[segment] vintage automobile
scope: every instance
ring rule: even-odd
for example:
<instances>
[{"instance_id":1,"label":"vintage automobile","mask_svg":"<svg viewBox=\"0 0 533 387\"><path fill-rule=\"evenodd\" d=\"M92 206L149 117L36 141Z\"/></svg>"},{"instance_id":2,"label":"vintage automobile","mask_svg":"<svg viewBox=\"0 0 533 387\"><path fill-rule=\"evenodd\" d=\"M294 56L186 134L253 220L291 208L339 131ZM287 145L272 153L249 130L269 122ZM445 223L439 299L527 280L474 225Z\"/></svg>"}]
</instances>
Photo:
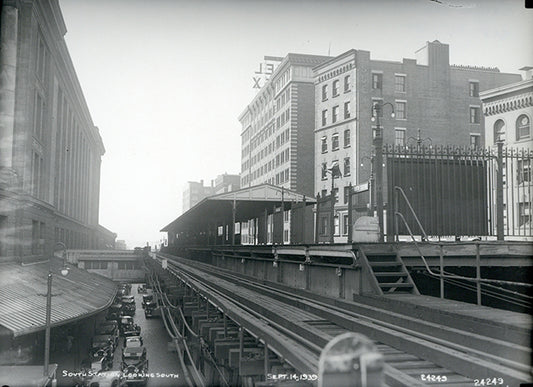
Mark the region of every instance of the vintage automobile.
<instances>
[{"instance_id":1,"label":"vintage automobile","mask_svg":"<svg viewBox=\"0 0 533 387\"><path fill-rule=\"evenodd\" d=\"M122 387L127 386L126 380L122 373L115 371L105 371L103 372L99 372L84 379L82 383L77 384L77 386L84 387L91 387L95 386L102 387Z\"/></svg>"},{"instance_id":2,"label":"vintage automobile","mask_svg":"<svg viewBox=\"0 0 533 387\"><path fill-rule=\"evenodd\" d=\"M91 349L89 358L91 363L90 367L91 371L96 372L105 371L111 369L113 365L113 351L111 346L100 348L93 348Z\"/></svg>"},{"instance_id":3,"label":"vintage automobile","mask_svg":"<svg viewBox=\"0 0 533 387\"><path fill-rule=\"evenodd\" d=\"M135 314L136 308L135 300L133 296L124 296L126 297L122 297L121 301L122 305L122 314L131 316Z\"/></svg>"},{"instance_id":4,"label":"vintage automobile","mask_svg":"<svg viewBox=\"0 0 533 387\"><path fill-rule=\"evenodd\" d=\"M111 336L113 339L113 346L116 348L118 344L119 336L119 332L118 325L115 320L114 323L116 324L110 323L103 323L98 327L96 331L96 335L104 335Z\"/></svg>"},{"instance_id":5,"label":"vintage automobile","mask_svg":"<svg viewBox=\"0 0 533 387\"><path fill-rule=\"evenodd\" d=\"M97 349L109 347L110 347L113 352L115 348L114 343L115 341L113 336L109 335L95 335L91 340L91 351Z\"/></svg>"},{"instance_id":6,"label":"vintage automobile","mask_svg":"<svg viewBox=\"0 0 533 387\"><path fill-rule=\"evenodd\" d=\"M106 318L106 320L117 320L121 317L122 309L122 304L120 303L115 303L111 305L107 311Z\"/></svg>"},{"instance_id":7,"label":"vintage automobile","mask_svg":"<svg viewBox=\"0 0 533 387\"><path fill-rule=\"evenodd\" d=\"M125 377L128 384L137 384L144 385L147 383L148 375L147 377L148 369L148 362L146 354L146 349L141 346L139 347L125 347L123 351L121 367L123 376Z\"/></svg>"},{"instance_id":8,"label":"vintage automobile","mask_svg":"<svg viewBox=\"0 0 533 387\"><path fill-rule=\"evenodd\" d=\"M146 318L161 316L161 311L159 306L156 302L152 301L151 301L147 303L146 302L144 313Z\"/></svg>"},{"instance_id":9,"label":"vintage automobile","mask_svg":"<svg viewBox=\"0 0 533 387\"><path fill-rule=\"evenodd\" d=\"M134 323L133 318L130 316L122 316L120 320L120 332L122 336L139 336L141 331L141 327L135 324Z\"/></svg>"},{"instance_id":10,"label":"vintage automobile","mask_svg":"<svg viewBox=\"0 0 533 387\"><path fill-rule=\"evenodd\" d=\"M153 301L153 294L144 294L142 298L142 308L145 309L147 303Z\"/></svg>"},{"instance_id":11,"label":"vintage automobile","mask_svg":"<svg viewBox=\"0 0 533 387\"><path fill-rule=\"evenodd\" d=\"M137 290L139 294L144 293L148 292L147 291L147 290L145 286L141 284L141 285L138 286Z\"/></svg>"},{"instance_id":12,"label":"vintage automobile","mask_svg":"<svg viewBox=\"0 0 533 387\"><path fill-rule=\"evenodd\" d=\"M130 336L124 338L124 347L142 347L143 345L143 340L141 336Z\"/></svg>"},{"instance_id":13,"label":"vintage automobile","mask_svg":"<svg viewBox=\"0 0 533 387\"><path fill-rule=\"evenodd\" d=\"M119 290L123 290L124 295L129 295L131 291L131 284L125 283L121 283L119 286Z\"/></svg>"}]
</instances>

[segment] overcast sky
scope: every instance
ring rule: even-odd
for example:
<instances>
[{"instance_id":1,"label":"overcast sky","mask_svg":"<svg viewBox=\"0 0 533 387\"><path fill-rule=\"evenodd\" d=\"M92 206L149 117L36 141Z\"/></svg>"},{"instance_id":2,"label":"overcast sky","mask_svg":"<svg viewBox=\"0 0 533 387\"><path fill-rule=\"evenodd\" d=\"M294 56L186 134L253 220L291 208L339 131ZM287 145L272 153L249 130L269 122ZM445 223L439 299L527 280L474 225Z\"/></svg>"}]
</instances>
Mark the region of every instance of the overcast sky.
<instances>
[{"instance_id":1,"label":"overcast sky","mask_svg":"<svg viewBox=\"0 0 533 387\"><path fill-rule=\"evenodd\" d=\"M491 1L443 0L363 0L355 1L269 0L257 1L235 0L202 1L160 0L59 0L67 28L66 41L95 125L99 128L106 150L102 160L100 210L100 224L118 234L117 239L125 239L130 248L159 240L159 230L181 214L182 192L187 181L204 180L207 184L221 173L240 173L240 126L238 117L255 95L253 77L265 55L284 57L289 52L324 55L338 55L352 48L371 51L371 59L397 60L415 57L415 51L434 39L450 45L450 63L497 67L503 72L519 73L518 68L533 64L533 10L524 9L524 0Z\"/></svg>"}]
</instances>

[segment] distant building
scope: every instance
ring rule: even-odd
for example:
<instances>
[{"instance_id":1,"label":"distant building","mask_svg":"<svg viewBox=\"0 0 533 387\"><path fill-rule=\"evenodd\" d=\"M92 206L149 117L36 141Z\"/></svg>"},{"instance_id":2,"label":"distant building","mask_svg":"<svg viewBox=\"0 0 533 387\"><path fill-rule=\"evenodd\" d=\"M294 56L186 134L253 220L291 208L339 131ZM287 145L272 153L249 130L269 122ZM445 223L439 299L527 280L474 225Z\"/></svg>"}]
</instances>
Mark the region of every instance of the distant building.
<instances>
[{"instance_id":1,"label":"distant building","mask_svg":"<svg viewBox=\"0 0 533 387\"><path fill-rule=\"evenodd\" d=\"M204 181L200 179L200 182L195 182L191 181L187 182L187 186L183 192L182 199L183 200L182 207L182 211L184 212L191 208L202 200L206 197L215 194L215 189L213 185L209 186L204 186Z\"/></svg>"},{"instance_id":2,"label":"distant building","mask_svg":"<svg viewBox=\"0 0 533 387\"><path fill-rule=\"evenodd\" d=\"M0 258L19 257L27 260L50 256L57 242L62 242L70 249L103 248L114 243L114 234L99 225L100 165L105 149L97 127L93 123L64 40L66 28L57 0L27 1L5 1L1 9L0 92L0 211Z\"/></svg>"},{"instance_id":3,"label":"distant building","mask_svg":"<svg viewBox=\"0 0 533 387\"><path fill-rule=\"evenodd\" d=\"M483 111L485 118L485 136L487 145L494 146L498 140L502 141L505 148L512 150L517 157L507 157L507 162L504 166L504 229L513 230L512 235L531 235L532 205L532 168L531 161L518 158L519 152L533 152L532 122L533 118L533 67L525 67L521 69L525 72L524 80L508 84L479 93L483 104Z\"/></svg>"},{"instance_id":4,"label":"distant building","mask_svg":"<svg viewBox=\"0 0 533 387\"><path fill-rule=\"evenodd\" d=\"M126 250L127 248L127 246L125 240L116 240L115 245L115 249L118 250Z\"/></svg>"},{"instance_id":5,"label":"distant building","mask_svg":"<svg viewBox=\"0 0 533 387\"><path fill-rule=\"evenodd\" d=\"M240 189L240 175L235 175L223 173L225 174L219 175L215 178L214 188L215 194L224 193Z\"/></svg>"},{"instance_id":6,"label":"distant building","mask_svg":"<svg viewBox=\"0 0 533 387\"><path fill-rule=\"evenodd\" d=\"M520 75L501 73L495 68L449 65L449 46L438 41L429 42L415 54L417 59L406 59L396 62L370 59L370 51L350 50L314 67L315 83L314 194L329 195L331 191L331 173L327 171L336 163L340 168L341 176L336 176L334 192L337 198L334 225L335 241L346 242L348 230L348 191L350 183L354 186L367 182L371 171L371 156L376 123L371 121L375 104L392 104L381 108L380 124L385 144L402 146L420 143L438 145L448 144L481 147L484 143L484 120L479 92L520 80ZM366 214L367 196L358 196L365 199L358 209L359 214ZM395 118L390 117L394 108Z\"/></svg>"}]
</instances>

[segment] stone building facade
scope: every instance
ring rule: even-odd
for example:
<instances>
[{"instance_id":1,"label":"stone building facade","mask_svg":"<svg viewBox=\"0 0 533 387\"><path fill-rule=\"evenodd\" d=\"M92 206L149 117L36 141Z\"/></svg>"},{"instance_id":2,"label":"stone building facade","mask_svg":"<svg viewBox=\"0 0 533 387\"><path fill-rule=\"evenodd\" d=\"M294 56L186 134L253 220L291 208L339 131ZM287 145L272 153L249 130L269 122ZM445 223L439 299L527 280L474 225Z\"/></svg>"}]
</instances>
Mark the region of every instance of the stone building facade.
<instances>
[{"instance_id":1,"label":"stone building facade","mask_svg":"<svg viewBox=\"0 0 533 387\"><path fill-rule=\"evenodd\" d=\"M114 234L99 225L100 164L105 149L97 127L93 123L64 40L66 28L57 0L5 0L1 11L0 92L0 221L0 256L34 258L51 254L57 242L63 242L69 248L105 248L99 244L114 242Z\"/></svg>"},{"instance_id":2,"label":"stone building facade","mask_svg":"<svg viewBox=\"0 0 533 387\"><path fill-rule=\"evenodd\" d=\"M525 67L521 69L525 72L524 80L508 84L485 91L480 94L485 122L485 132L486 144L495 148L498 140L502 142L502 147L506 153L503 164L503 201L504 207L503 220L505 233L518 237L527 236L531 239L533 228L532 223L532 197L533 185L532 180L533 136L532 130L533 110L533 67Z\"/></svg>"},{"instance_id":3,"label":"stone building facade","mask_svg":"<svg viewBox=\"0 0 533 387\"><path fill-rule=\"evenodd\" d=\"M329 195L331 191L331 174L328 170L336 163L340 168L341 176L335 176L334 191L337 197L335 223L335 241L341 242L346 241L348 231L347 194L350 182L353 186L368 182L371 171L371 159L373 144L373 134L377 126L371 119L374 114L373 104L382 104L380 123L385 144L406 145L455 145L479 147L485 144L484 121L479 92L485 90L518 81L521 75L501 73L497 68L449 65L449 46L438 41L429 42L416 53L416 59L407 59L397 62L370 59L370 52L361 50L350 50L315 67L315 143L314 194ZM364 206L368 203L368 195L358 196ZM367 208L359 208L361 214L366 214ZM396 116L391 117L393 109Z\"/></svg>"}]
</instances>

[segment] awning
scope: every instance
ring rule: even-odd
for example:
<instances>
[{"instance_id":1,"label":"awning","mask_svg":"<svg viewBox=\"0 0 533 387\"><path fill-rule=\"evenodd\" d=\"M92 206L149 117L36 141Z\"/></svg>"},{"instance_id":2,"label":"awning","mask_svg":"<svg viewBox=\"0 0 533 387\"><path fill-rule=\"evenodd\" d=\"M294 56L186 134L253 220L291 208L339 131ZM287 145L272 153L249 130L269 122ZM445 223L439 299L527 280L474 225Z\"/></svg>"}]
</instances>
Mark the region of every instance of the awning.
<instances>
[{"instance_id":1,"label":"awning","mask_svg":"<svg viewBox=\"0 0 533 387\"><path fill-rule=\"evenodd\" d=\"M269 212L272 212L272 206L280 206L283 204L284 210L290 209L291 204L304 202L308 205L312 205L316 203L316 199L312 197L307 197L304 195L291 190L269 184L263 184L238 190L207 197L169 224L159 231L168 232L177 227L184 226L204 226L214 219L231 219L234 202L236 206L236 221L242 221L251 219L263 213L265 209Z\"/></svg>"},{"instance_id":2,"label":"awning","mask_svg":"<svg viewBox=\"0 0 533 387\"><path fill-rule=\"evenodd\" d=\"M84 318L104 310L113 303L117 285L111 280L100 275L94 274L70 265L68 275L62 276L60 272L63 264L63 260L53 257L50 261L28 264L21 264L10 262L0 264L0 328L4 328L11 332L15 337L39 331L45 329L46 317L47 276L51 268L53 274L52 287L51 327L61 325Z\"/></svg>"}]
</instances>

